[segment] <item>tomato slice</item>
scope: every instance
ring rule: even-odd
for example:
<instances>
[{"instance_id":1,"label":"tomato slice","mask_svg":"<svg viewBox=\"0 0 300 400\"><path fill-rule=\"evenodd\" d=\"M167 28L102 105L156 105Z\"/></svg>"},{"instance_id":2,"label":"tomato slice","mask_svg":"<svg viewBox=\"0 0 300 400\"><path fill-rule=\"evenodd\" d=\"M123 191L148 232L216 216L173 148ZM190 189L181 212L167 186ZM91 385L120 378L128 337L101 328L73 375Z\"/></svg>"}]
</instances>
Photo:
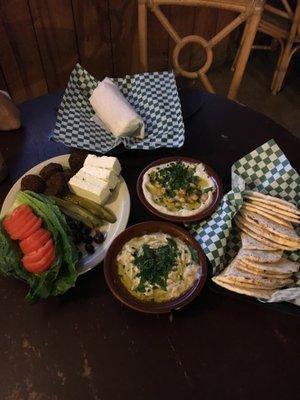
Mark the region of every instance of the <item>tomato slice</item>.
<instances>
[{"instance_id":1,"label":"tomato slice","mask_svg":"<svg viewBox=\"0 0 300 400\"><path fill-rule=\"evenodd\" d=\"M26 225L30 225L30 222L33 223L33 221L37 221L39 219L33 213L29 213L25 215L20 217L20 219L14 218L16 219L8 219L6 222L5 227L7 231L10 235L17 236L18 236L18 232L23 229Z\"/></svg>"},{"instance_id":2,"label":"tomato slice","mask_svg":"<svg viewBox=\"0 0 300 400\"><path fill-rule=\"evenodd\" d=\"M52 257L50 257L46 260L45 261L43 265L39 267L40 266L35 266L36 270L35 274L36 273L40 273L44 272L50 268L54 262L55 260L55 254L54 251Z\"/></svg>"},{"instance_id":3,"label":"tomato slice","mask_svg":"<svg viewBox=\"0 0 300 400\"><path fill-rule=\"evenodd\" d=\"M32 211L31 207L25 204L23 204L15 208L10 216L12 218L17 218L24 214Z\"/></svg>"},{"instance_id":4,"label":"tomato slice","mask_svg":"<svg viewBox=\"0 0 300 400\"><path fill-rule=\"evenodd\" d=\"M23 265L26 270L32 273L40 273L46 271L53 263L55 259L55 254L54 247L52 247L45 256L39 259L39 260L34 262L32 261L26 261L28 260L23 261Z\"/></svg>"},{"instance_id":5,"label":"tomato slice","mask_svg":"<svg viewBox=\"0 0 300 400\"><path fill-rule=\"evenodd\" d=\"M30 220L30 224L26 225L26 228L24 225L24 229L21 230L16 233L16 234L10 237L13 239L17 239L22 240L27 238L40 228L42 224L42 222L41 218L38 218L35 222L34 220L32 224Z\"/></svg>"},{"instance_id":6,"label":"tomato slice","mask_svg":"<svg viewBox=\"0 0 300 400\"><path fill-rule=\"evenodd\" d=\"M24 254L27 254L37 250L41 247L49 240L51 236L50 232L42 228L40 228L28 237L20 242L19 244L21 249Z\"/></svg>"},{"instance_id":7,"label":"tomato slice","mask_svg":"<svg viewBox=\"0 0 300 400\"><path fill-rule=\"evenodd\" d=\"M46 255L49 251L53 249L53 242L51 238L44 244L44 245L37 250L27 254L22 258L23 263L30 263L38 261Z\"/></svg>"},{"instance_id":8,"label":"tomato slice","mask_svg":"<svg viewBox=\"0 0 300 400\"><path fill-rule=\"evenodd\" d=\"M17 239L21 240L24 239L34 232L39 228L40 228L42 221L41 219L34 216L34 217L27 222L27 223L22 226L16 226L16 228L11 235L11 238L15 240Z\"/></svg>"}]
</instances>

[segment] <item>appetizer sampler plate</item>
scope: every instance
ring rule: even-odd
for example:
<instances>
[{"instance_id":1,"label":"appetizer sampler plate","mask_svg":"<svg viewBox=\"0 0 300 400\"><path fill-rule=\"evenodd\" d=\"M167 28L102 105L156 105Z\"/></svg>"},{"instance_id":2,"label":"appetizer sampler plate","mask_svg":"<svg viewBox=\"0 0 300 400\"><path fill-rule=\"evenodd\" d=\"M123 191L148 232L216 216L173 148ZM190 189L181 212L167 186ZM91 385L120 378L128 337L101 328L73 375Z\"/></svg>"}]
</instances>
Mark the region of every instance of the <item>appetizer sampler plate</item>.
<instances>
[{"instance_id":1,"label":"appetizer sampler plate","mask_svg":"<svg viewBox=\"0 0 300 400\"><path fill-rule=\"evenodd\" d=\"M106 281L110 289L117 299L129 307L137 311L156 314L161 313L167 313L173 310L178 310L189 303L196 298L202 289L206 280L207 274L207 266L206 257L202 249L198 243L187 231L180 227L167 222L157 221L141 222L128 228L115 238L106 254L104 262L104 272ZM199 276L190 288L178 297L172 300L159 303L142 301L130 294L130 293L122 283L118 274L117 256L124 244L134 237L138 237L152 233L165 233L178 238L190 247L197 251L200 268L200 272Z\"/></svg>"},{"instance_id":2,"label":"appetizer sampler plate","mask_svg":"<svg viewBox=\"0 0 300 400\"><path fill-rule=\"evenodd\" d=\"M84 253L78 268L78 273L82 274L87 272L103 261L103 260L108 249L114 238L126 228L130 211L130 197L128 189L124 179L120 176L120 182L105 205L108 208L116 215L117 219L116 223L105 223L100 229L106 234L106 238L103 244L97 245L95 247L95 253L91 254ZM13 186L5 198L1 211L1 217L4 217L10 210L15 200L17 192L20 190L22 178L28 174L38 174L43 167L51 162L58 163L65 167L69 167L68 162L69 154L66 154L43 161L28 171L21 177L18 180Z\"/></svg>"},{"instance_id":3,"label":"appetizer sampler plate","mask_svg":"<svg viewBox=\"0 0 300 400\"><path fill-rule=\"evenodd\" d=\"M170 157L162 158L153 162L146 167L140 174L138 178L137 185L137 190L138 196L140 200L147 209L152 213L161 218L174 222L179 222L183 223L194 222L202 220L208 217L215 211L219 204L222 198L223 193L222 184L221 180L215 171L210 167L204 163L199 160L187 157L173 156L175 157ZM146 172L151 168L159 166L167 163L181 161L191 164L202 164L205 168L206 172L212 180L215 186L215 190L212 195L212 200L209 206L200 211L196 214L188 216L184 216L170 215L159 210L154 207L146 198L143 189L143 179Z\"/></svg>"}]
</instances>

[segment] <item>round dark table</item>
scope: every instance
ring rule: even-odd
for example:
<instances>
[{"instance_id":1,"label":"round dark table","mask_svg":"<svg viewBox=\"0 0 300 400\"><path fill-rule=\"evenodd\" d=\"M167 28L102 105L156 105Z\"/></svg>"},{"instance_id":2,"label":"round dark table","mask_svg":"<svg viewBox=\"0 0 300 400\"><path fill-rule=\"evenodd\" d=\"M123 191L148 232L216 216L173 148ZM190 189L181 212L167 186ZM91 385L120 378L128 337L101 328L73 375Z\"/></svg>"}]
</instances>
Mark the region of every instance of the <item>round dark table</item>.
<instances>
[{"instance_id":1,"label":"round dark table","mask_svg":"<svg viewBox=\"0 0 300 400\"><path fill-rule=\"evenodd\" d=\"M94 400L226 399L300 399L299 370L300 340L300 318L254 302L244 301L226 294L212 292L208 286L191 305L170 315L146 315L129 310L114 298L105 283L101 266L79 278L76 287L63 296L42 301L32 306L23 301L26 289L22 283L12 279L0 278L0 355L0 400L84 400ZM199 158L211 166L221 175L226 191L230 186L230 169L233 162L273 137L296 169L300 170L300 142L283 128L264 116L223 98L200 92L180 92L186 127L186 142L183 148L149 152L116 150L123 167L123 175L128 184L132 202L129 225L152 218L136 197L135 186L139 172L150 162L162 156L176 154ZM16 132L0 133L0 150L5 154L11 178L0 184L1 202L14 181L27 170L41 161L56 155L69 152L65 146L48 141L48 135L53 128L61 92L22 104L23 128Z\"/></svg>"}]
</instances>

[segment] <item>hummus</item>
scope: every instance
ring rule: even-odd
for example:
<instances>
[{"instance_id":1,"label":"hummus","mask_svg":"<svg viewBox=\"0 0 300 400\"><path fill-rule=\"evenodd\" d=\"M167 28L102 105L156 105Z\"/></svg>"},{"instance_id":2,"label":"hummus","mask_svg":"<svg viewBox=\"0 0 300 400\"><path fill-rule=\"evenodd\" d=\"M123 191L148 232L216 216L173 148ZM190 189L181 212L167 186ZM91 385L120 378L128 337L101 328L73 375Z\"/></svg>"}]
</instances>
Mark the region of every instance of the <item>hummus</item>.
<instances>
[{"instance_id":1,"label":"hummus","mask_svg":"<svg viewBox=\"0 0 300 400\"><path fill-rule=\"evenodd\" d=\"M207 208L212 203L215 186L213 181L207 173L203 164L196 164L180 161L176 161L150 168L143 176L142 189L147 201L157 210L165 214L184 217L195 215Z\"/></svg>"},{"instance_id":2,"label":"hummus","mask_svg":"<svg viewBox=\"0 0 300 400\"><path fill-rule=\"evenodd\" d=\"M171 300L178 297L190 289L200 275L200 267L196 250L191 248L179 239L164 233L153 233L134 238L124 244L117 257L118 273L123 284L130 293L135 297L141 300L146 301L162 302Z\"/></svg>"}]
</instances>

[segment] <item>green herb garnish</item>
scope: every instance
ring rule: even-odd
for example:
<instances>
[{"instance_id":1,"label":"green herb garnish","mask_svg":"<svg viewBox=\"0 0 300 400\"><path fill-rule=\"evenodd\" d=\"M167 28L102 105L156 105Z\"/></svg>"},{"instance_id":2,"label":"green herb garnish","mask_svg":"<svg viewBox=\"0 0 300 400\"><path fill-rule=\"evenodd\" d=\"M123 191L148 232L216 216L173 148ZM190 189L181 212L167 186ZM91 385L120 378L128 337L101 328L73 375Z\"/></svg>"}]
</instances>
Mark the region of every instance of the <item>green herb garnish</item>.
<instances>
[{"instance_id":1,"label":"green herb garnish","mask_svg":"<svg viewBox=\"0 0 300 400\"><path fill-rule=\"evenodd\" d=\"M187 190L188 192L192 192L194 187L198 185L199 180L199 176L195 175L194 176L196 167L192 167L185 164L181 161L171 163L169 166L153 171L150 175L150 182L153 183L157 182L160 185L166 189L166 194L170 197L174 196L176 191L183 189Z\"/></svg>"},{"instance_id":2,"label":"green herb garnish","mask_svg":"<svg viewBox=\"0 0 300 400\"><path fill-rule=\"evenodd\" d=\"M166 290L168 275L176 264L176 260L178 253L177 245L174 239L168 237L166 244L156 249L151 248L148 244L143 245L143 251L142 255L134 254L134 263L139 269L140 282L136 290L141 293L145 292L146 284L147 283L160 288Z\"/></svg>"},{"instance_id":3,"label":"green herb garnish","mask_svg":"<svg viewBox=\"0 0 300 400\"><path fill-rule=\"evenodd\" d=\"M198 264L199 263L198 254L197 250L191 246L189 246L190 254L191 252L191 257L194 262Z\"/></svg>"}]
</instances>

